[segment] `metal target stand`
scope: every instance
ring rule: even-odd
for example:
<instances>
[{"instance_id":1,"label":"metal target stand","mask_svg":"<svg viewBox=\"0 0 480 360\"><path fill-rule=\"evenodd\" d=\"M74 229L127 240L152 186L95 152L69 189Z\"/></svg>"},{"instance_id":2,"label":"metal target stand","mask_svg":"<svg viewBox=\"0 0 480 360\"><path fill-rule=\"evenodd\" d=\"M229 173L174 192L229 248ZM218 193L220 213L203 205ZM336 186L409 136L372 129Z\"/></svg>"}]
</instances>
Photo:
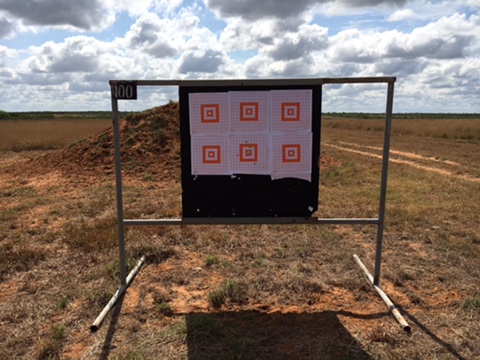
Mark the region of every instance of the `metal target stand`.
<instances>
[{"instance_id":1,"label":"metal target stand","mask_svg":"<svg viewBox=\"0 0 480 360\"><path fill-rule=\"evenodd\" d=\"M374 272L373 276L355 253L353 257L366 276L369 282L385 303L392 314L406 332L410 332L411 328L395 306L380 286L380 279L386 203L386 197L392 120L395 77L360 77L356 78L328 78L306 79L240 80L156 80L110 81L111 91L115 160L116 193L117 205L119 253L120 274L121 282L119 288L89 329L95 333L100 327L108 312L112 309L131 283L145 261L145 257L141 258L133 270L127 276L126 269L125 242L124 226L176 225L208 225L241 224L283 224L340 225L377 225L377 230ZM150 219L125 219L124 214L120 134L118 100L137 100L137 86L151 86L204 87L213 86L217 87L242 86L306 86L336 84L366 84L368 83L384 83L388 84L386 107L380 187L378 215L376 218L326 218L304 217L252 217L212 218Z\"/></svg>"}]
</instances>

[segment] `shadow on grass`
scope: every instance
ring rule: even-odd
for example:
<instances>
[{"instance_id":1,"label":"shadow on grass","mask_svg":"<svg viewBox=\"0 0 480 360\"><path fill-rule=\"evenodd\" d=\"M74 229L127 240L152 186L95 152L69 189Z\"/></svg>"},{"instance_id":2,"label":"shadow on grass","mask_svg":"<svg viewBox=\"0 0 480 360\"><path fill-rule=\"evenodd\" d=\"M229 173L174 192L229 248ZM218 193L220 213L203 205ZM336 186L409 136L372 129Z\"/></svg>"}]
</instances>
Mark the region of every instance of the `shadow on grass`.
<instances>
[{"instance_id":1,"label":"shadow on grass","mask_svg":"<svg viewBox=\"0 0 480 360\"><path fill-rule=\"evenodd\" d=\"M101 360L105 360L109 358L110 352L112 348L112 341L114 337L116 331L116 327L118 323L125 295L124 292L118 299L112 314L110 322L102 349L100 357Z\"/></svg>"},{"instance_id":2,"label":"shadow on grass","mask_svg":"<svg viewBox=\"0 0 480 360\"><path fill-rule=\"evenodd\" d=\"M293 313L264 313L252 311L242 312L194 313L186 314L188 355L188 359L192 360L217 359L361 359L372 359L371 355L364 351L358 342L344 327L339 320L338 315L370 318L379 316L379 314L363 316L345 312L335 312L327 311L320 313L297 314Z\"/></svg>"},{"instance_id":3,"label":"shadow on grass","mask_svg":"<svg viewBox=\"0 0 480 360\"><path fill-rule=\"evenodd\" d=\"M455 359L462 360L467 360L466 358L462 357L452 345L446 342L440 338L431 331L414 316L400 306L398 307L402 313L422 331L427 335L435 342L440 345L448 351Z\"/></svg>"}]
</instances>

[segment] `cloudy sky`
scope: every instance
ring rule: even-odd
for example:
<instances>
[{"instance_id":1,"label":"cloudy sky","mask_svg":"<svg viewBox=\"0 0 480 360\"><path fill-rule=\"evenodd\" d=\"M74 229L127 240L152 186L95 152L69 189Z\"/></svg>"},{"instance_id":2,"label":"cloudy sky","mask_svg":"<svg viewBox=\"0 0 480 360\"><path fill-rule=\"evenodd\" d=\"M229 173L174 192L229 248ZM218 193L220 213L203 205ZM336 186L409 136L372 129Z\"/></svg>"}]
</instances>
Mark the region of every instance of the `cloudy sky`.
<instances>
[{"instance_id":1,"label":"cloudy sky","mask_svg":"<svg viewBox=\"0 0 480 360\"><path fill-rule=\"evenodd\" d=\"M397 0L81 0L0 0L0 109L6 111L59 110L74 111L111 109L108 80L120 79L318 78L324 77L396 76L394 112L480 112L480 0L419 1ZM385 110L386 85L364 85L325 86L324 111L366 111L381 112ZM161 88L139 88L139 100L121 102L120 110L147 109L177 98L177 89L173 87Z\"/></svg>"}]
</instances>

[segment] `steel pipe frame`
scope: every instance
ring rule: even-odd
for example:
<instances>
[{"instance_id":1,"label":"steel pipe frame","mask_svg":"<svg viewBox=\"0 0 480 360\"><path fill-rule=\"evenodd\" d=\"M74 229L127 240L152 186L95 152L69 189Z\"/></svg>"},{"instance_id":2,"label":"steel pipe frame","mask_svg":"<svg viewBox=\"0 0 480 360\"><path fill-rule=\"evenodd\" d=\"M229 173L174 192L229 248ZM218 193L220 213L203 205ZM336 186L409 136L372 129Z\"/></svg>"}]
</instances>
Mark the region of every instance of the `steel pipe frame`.
<instances>
[{"instance_id":1,"label":"steel pipe frame","mask_svg":"<svg viewBox=\"0 0 480 360\"><path fill-rule=\"evenodd\" d=\"M115 294L114 294L110 300L99 315L92 324L90 328L91 332L94 333L98 331L105 318L108 313L115 305L118 300L122 297L126 290L133 280L136 275L139 271L143 264L145 260L145 256L142 256L140 260L137 263L134 269L130 272L128 276L125 280L125 284L122 284Z\"/></svg>"},{"instance_id":2,"label":"steel pipe frame","mask_svg":"<svg viewBox=\"0 0 480 360\"><path fill-rule=\"evenodd\" d=\"M123 195L123 188L121 168L121 153L120 124L118 108L118 100L114 97L112 91L112 103L114 143L115 174L116 182L117 215L118 221L117 227L119 243L119 262L120 270L121 286L126 286L126 267L125 252L124 229L124 218Z\"/></svg>"},{"instance_id":3,"label":"steel pipe frame","mask_svg":"<svg viewBox=\"0 0 480 360\"><path fill-rule=\"evenodd\" d=\"M373 218L340 218L290 217L246 217L230 218L214 217L210 218L190 218L168 219L126 219L123 221L124 225L137 226L145 226L184 225L238 225L261 224L275 224L292 225L299 224L322 225L366 225L379 224L379 219Z\"/></svg>"},{"instance_id":4,"label":"steel pipe frame","mask_svg":"<svg viewBox=\"0 0 480 360\"><path fill-rule=\"evenodd\" d=\"M371 282L375 287L379 287L380 280L386 201L386 197L390 143L393 108L394 84L397 77L355 77L351 78L286 79L230 80L109 80L112 90L115 85L126 81L133 82L138 86L240 86L247 85L251 86L298 85L350 84L388 83L381 176L378 218L357 219L327 218L208 218L156 219L124 219L123 192L121 161L121 148L118 103L118 99L111 95L112 103L115 161L116 194L117 204L119 251L121 286L110 302L112 309L120 291L123 293L127 286L125 251L124 226L129 225L147 225L228 224L365 224L377 224L377 234L374 275ZM107 315L107 310L103 316Z\"/></svg>"},{"instance_id":5,"label":"steel pipe frame","mask_svg":"<svg viewBox=\"0 0 480 360\"><path fill-rule=\"evenodd\" d=\"M245 85L254 86L273 86L306 85L340 84L385 83L393 84L396 80L396 77L352 77L350 78L320 78L308 79L304 78L290 79L241 79L209 80L110 80L109 82L111 86L121 83L128 82L134 83L138 86L186 86L190 87L201 86L241 86Z\"/></svg>"},{"instance_id":6,"label":"steel pipe frame","mask_svg":"<svg viewBox=\"0 0 480 360\"><path fill-rule=\"evenodd\" d=\"M354 259L366 276L369 282L373 287L387 306L389 310L401 326L404 331L409 332L411 331L411 328L400 313L399 311L383 290L379 286L374 284L374 278L360 259L355 253L353 256Z\"/></svg>"},{"instance_id":7,"label":"steel pipe frame","mask_svg":"<svg viewBox=\"0 0 480 360\"><path fill-rule=\"evenodd\" d=\"M327 78L305 79L292 79L220 80L110 80L110 86L127 81L135 82L137 86L242 86L247 84L252 86L291 85L355 84L382 83L388 83L386 109L380 190L378 219L318 219L312 218L312 220L300 219L292 221L288 219L278 220L274 218L261 218L255 219L249 218L241 219L229 218L225 220L220 218L212 219L158 219L148 220L132 219L126 220L123 216L123 208L121 171L119 126L118 111L118 100L112 96L112 109L114 113L115 147L116 151L115 155L117 187L117 207L119 222L119 238L123 238L123 225L162 225L197 224L258 224L262 223L273 224L369 224L378 224L377 232L374 277L374 284L378 286L380 281L385 216L387 183L389 159L391 130L393 111L394 85L397 77L354 77L350 78ZM124 241L119 241L120 252L124 251Z\"/></svg>"}]
</instances>

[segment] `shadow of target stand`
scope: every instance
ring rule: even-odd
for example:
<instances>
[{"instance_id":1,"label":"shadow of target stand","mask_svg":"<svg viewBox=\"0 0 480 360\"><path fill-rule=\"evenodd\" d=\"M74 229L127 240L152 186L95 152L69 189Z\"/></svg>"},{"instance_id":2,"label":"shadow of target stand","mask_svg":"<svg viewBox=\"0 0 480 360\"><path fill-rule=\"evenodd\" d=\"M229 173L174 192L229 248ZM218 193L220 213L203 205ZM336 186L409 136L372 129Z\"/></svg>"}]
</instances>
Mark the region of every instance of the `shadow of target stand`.
<instances>
[{"instance_id":1,"label":"shadow of target stand","mask_svg":"<svg viewBox=\"0 0 480 360\"><path fill-rule=\"evenodd\" d=\"M91 326L91 332L97 331L108 313L124 293L145 261L145 256L140 259L133 270L127 276L124 226L163 225L281 224L339 225L377 225L374 274L372 275L356 254L352 256L371 284L404 330L409 332L411 328L380 286L380 277L385 216L387 184L395 77L363 77L353 78L282 79L260 80L156 80L110 81L114 139L120 275L121 279L120 287ZM387 83L387 97L378 214L377 218L318 218L311 215L318 209L322 90L325 84L364 84L368 83ZM124 219L121 151L118 100L136 100L138 86L176 86L179 90L182 173L182 219Z\"/></svg>"}]
</instances>

